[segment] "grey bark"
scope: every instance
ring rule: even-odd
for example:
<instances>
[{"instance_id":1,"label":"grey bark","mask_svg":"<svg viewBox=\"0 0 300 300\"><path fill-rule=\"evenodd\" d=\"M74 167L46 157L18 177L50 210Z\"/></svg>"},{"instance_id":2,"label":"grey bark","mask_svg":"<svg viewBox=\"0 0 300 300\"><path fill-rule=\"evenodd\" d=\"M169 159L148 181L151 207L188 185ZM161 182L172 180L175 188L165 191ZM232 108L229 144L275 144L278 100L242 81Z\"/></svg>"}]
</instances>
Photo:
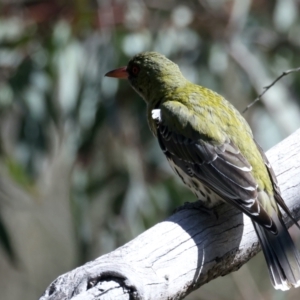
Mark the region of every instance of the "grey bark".
<instances>
[{"instance_id":1,"label":"grey bark","mask_svg":"<svg viewBox=\"0 0 300 300\"><path fill-rule=\"evenodd\" d=\"M250 219L235 209L225 204L219 206L210 213L197 208L187 207L180 210L166 220L156 225L121 247L57 278L47 289L40 300L65 300L70 299L74 300L119 299L181 299L194 290L215 278L229 273L238 269L261 250ZM300 129L266 153L277 175L284 199L296 218L300 219L300 203L299 199L300 189ZM287 220L289 227L292 223Z\"/></svg>"}]
</instances>

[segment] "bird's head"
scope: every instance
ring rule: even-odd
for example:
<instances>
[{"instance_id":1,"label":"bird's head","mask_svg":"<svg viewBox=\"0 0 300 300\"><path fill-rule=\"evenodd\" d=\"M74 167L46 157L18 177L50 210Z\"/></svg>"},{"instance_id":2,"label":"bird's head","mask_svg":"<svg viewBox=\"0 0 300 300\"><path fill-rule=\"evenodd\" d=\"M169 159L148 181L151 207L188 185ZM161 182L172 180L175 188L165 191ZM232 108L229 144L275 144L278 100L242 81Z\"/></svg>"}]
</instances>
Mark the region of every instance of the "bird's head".
<instances>
[{"instance_id":1,"label":"bird's head","mask_svg":"<svg viewBox=\"0 0 300 300\"><path fill-rule=\"evenodd\" d=\"M127 66L116 69L105 74L105 76L123 79L128 79L134 90L148 103L154 101L159 98L165 93L183 84L186 80L181 73L178 66L161 54L154 52L145 52L135 55L129 62Z\"/></svg>"}]
</instances>

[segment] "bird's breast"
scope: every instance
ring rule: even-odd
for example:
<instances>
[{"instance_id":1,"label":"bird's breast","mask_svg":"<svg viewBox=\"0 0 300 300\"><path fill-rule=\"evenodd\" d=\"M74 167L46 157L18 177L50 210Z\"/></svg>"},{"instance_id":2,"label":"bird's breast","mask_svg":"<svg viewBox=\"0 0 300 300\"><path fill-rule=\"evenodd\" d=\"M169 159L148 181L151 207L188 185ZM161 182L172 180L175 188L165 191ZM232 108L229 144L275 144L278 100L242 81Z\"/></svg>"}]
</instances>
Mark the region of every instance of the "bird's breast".
<instances>
[{"instance_id":1,"label":"bird's breast","mask_svg":"<svg viewBox=\"0 0 300 300\"><path fill-rule=\"evenodd\" d=\"M193 176L193 172L188 167L186 171L183 171L180 167L175 164L171 158L167 157L167 159L171 167L175 173L179 176L182 181L194 194L197 198L197 200L203 201L204 205L210 208L215 206L223 202L222 198L213 191L207 187L200 181L195 177Z\"/></svg>"}]
</instances>

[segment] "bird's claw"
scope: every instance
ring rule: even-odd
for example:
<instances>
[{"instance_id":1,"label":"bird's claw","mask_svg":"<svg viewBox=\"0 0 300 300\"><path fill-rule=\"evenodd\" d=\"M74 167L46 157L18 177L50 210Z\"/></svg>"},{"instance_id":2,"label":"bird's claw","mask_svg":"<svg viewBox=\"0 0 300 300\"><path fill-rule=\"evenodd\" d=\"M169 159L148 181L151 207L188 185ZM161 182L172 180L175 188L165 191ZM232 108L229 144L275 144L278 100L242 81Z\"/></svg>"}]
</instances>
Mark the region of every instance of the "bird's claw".
<instances>
[{"instance_id":1,"label":"bird's claw","mask_svg":"<svg viewBox=\"0 0 300 300\"><path fill-rule=\"evenodd\" d=\"M186 202L182 205L176 208L173 213L176 213L182 210L187 209L194 209L198 210L207 215L211 217L213 214L218 220L218 215L215 209L211 208L208 207L203 204L203 201L199 200L198 201L192 202Z\"/></svg>"}]
</instances>

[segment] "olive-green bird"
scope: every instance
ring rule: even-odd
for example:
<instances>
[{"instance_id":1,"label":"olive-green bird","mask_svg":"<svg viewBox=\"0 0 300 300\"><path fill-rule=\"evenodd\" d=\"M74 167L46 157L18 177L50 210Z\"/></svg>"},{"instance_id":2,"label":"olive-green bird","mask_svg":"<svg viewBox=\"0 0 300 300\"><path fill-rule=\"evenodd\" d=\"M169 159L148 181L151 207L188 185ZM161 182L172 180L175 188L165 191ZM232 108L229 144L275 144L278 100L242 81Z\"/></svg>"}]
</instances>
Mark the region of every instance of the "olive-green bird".
<instances>
[{"instance_id":1,"label":"olive-green bird","mask_svg":"<svg viewBox=\"0 0 300 300\"><path fill-rule=\"evenodd\" d=\"M129 62L127 66L108 72L105 76L128 79L132 87L147 102L147 112L150 129L157 138L160 146L174 171L192 191L198 199L203 201L207 207L212 207L223 201L235 206L251 218L265 256L273 286L277 289L288 290L291 286L298 287L300 283L300 256L284 224L278 205L284 210L295 223L299 227L281 196L275 175L263 151L253 138L252 132L248 124L238 111L226 100L218 94L204 87L189 82L181 73L178 66L161 54L154 52L146 52L134 56Z\"/></svg>"}]
</instances>

